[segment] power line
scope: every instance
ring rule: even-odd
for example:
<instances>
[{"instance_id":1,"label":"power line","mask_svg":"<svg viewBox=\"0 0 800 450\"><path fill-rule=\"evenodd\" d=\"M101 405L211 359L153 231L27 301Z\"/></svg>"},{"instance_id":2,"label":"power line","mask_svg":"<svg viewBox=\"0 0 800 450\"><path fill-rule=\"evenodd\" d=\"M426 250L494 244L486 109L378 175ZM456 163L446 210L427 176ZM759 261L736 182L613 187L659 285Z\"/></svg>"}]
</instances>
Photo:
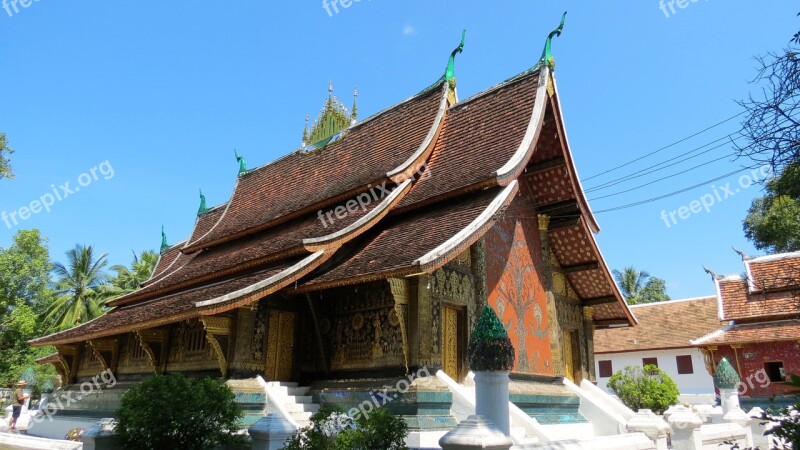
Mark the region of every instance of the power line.
<instances>
[{"instance_id":1,"label":"power line","mask_svg":"<svg viewBox=\"0 0 800 450\"><path fill-rule=\"evenodd\" d=\"M751 169L759 166L751 166L749 167L741 168L737 170L707 181L676 191L663 195L640 201L619 206L596 211L593 212L597 214L630 208L663 199L700 187L704 186L712 182L718 181L729 176L739 173L744 170Z\"/></svg>"},{"instance_id":2,"label":"power line","mask_svg":"<svg viewBox=\"0 0 800 450\"><path fill-rule=\"evenodd\" d=\"M742 111L702 130L691 135L639 157L630 161L581 180L583 182L587 181L628 166L634 163L684 142L719 126L728 122L745 113Z\"/></svg>"},{"instance_id":3,"label":"power line","mask_svg":"<svg viewBox=\"0 0 800 450\"><path fill-rule=\"evenodd\" d=\"M706 146L728 138L732 135L728 135L712 142L651 166L645 168L622 177L585 190L588 193L607 188L627 181L645 176L679 164L683 162L688 161L725 146L728 142L723 143L689 157L684 158L670 164L664 165L669 162L673 161L696 151ZM736 153L725 154L725 157L732 156Z\"/></svg>"},{"instance_id":4,"label":"power line","mask_svg":"<svg viewBox=\"0 0 800 450\"><path fill-rule=\"evenodd\" d=\"M588 201L594 201L619 195L643 188L661 181L675 177L719 161L734 155L731 153L723 156L692 167L682 171L660 178L638 186L625 190L590 199Z\"/></svg>"}]
</instances>

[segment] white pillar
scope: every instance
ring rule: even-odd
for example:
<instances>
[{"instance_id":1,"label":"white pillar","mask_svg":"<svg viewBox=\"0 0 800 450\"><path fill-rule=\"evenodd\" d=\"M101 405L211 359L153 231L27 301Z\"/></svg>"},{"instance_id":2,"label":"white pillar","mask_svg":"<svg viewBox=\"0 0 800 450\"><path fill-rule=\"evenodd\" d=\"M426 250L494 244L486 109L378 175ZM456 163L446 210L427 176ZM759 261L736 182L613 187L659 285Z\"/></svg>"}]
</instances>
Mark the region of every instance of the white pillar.
<instances>
[{"instance_id":1,"label":"white pillar","mask_svg":"<svg viewBox=\"0 0 800 450\"><path fill-rule=\"evenodd\" d=\"M703 422L699 417L686 407L679 406L669 418L669 423L671 430L671 440L673 450L703 450L702 437L700 431Z\"/></svg>"},{"instance_id":2,"label":"white pillar","mask_svg":"<svg viewBox=\"0 0 800 450\"><path fill-rule=\"evenodd\" d=\"M439 445L444 450L509 450L513 443L512 439L496 427L491 421L484 417L479 415L471 415L439 440Z\"/></svg>"},{"instance_id":3,"label":"white pillar","mask_svg":"<svg viewBox=\"0 0 800 450\"><path fill-rule=\"evenodd\" d=\"M720 389L721 404L723 411L723 415L727 414L732 410L740 408L740 402L738 393L737 389Z\"/></svg>"},{"instance_id":4,"label":"white pillar","mask_svg":"<svg viewBox=\"0 0 800 450\"><path fill-rule=\"evenodd\" d=\"M667 438L669 430L669 425L662 419L656 415L649 409L641 409L627 422L627 430L630 432L642 432L651 440L655 443L656 450L668 450L667 442Z\"/></svg>"},{"instance_id":5,"label":"white pillar","mask_svg":"<svg viewBox=\"0 0 800 450\"><path fill-rule=\"evenodd\" d=\"M270 414L263 417L250 427L248 431L252 439L252 450L278 450L283 448L286 440L294 436L298 432L297 428L279 414Z\"/></svg>"},{"instance_id":6,"label":"white pillar","mask_svg":"<svg viewBox=\"0 0 800 450\"><path fill-rule=\"evenodd\" d=\"M503 432L506 436L510 436L509 389L509 372L501 372L476 372L475 377L476 403L476 415L482 416L494 423L499 430Z\"/></svg>"},{"instance_id":7,"label":"white pillar","mask_svg":"<svg viewBox=\"0 0 800 450\"><path fill-rule=\"evenodd\" d=\"M737 405L736 408L731 409L728 413L724 415L723 420L729 423L734 423L744 428L746 432L746 443L745 447L753 447L753 434L750 425L752 421L751 417Z\"/></svg>"}]
</instances>

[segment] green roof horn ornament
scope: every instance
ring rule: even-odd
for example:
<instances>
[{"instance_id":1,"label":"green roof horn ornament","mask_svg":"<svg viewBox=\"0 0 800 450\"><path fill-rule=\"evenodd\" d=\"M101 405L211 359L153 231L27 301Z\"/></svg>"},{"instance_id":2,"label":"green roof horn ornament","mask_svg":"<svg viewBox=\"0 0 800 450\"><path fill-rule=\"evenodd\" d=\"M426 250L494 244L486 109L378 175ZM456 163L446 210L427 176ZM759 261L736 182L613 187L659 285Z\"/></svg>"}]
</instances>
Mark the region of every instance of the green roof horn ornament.
<instances>
[{"instance_id":1,"label":"green roof horn ornament","mask_svg":"<svg viewBox=\"0 0 800 450\"><path fill-rule=\"evenodd\" d=\"M462 37L459 46L454 49L451 54L448 63L444 77L444 80L450 84L451 89L455 89L456 85L455 72L455 59L456 55L462 53L464 48L465 43L465 39L467 30L465 28L462 32Z\"/></svg>"},{"instance_id":2,"label":"green roof horn ornament","mask_svg":"<svg viewBox=\"0 0 800 450\"><path fill-rule=\"evenodd\" d=\"M238 173L240 176L246 173L247 173L247 166L244 157L240 156L237 151L238 150L234 149L234 154L236 159L239 164L239 171Z\"/></svg>"},{"instance_id":3,"label":"green roof horn ornament","mask_svg":"<svg viewBox=\"0 0 800 450\"><path fill-rule=\"evenodd\" d=\"M741 381L739 376L733 368L726 358L722 358L717 367L713 378L715 386L720 389L730 390L733 389L737 389L738 385Z\"/></svg>"},{"instance_id":4,"label":"green roof horn ornament","mask_svg":"<svg viewBox=\"0 0 800 450\"><path fill-rule=\"evenodd\" d=\"M201 188L199 192L200 198L200 206L198 210L198 217L208 211L208 209L206 205L206 198L202 192Z\"/></svg>"},{"instance_id":5,"label":"green roof horn ornament","mask_svg":"<svg viewBox=\"0 0 800 450\"><path fill-rule=\"evenodd\" d=\"M167 241L167 238L164 227L162 224L162 231L161 229L162 239L160 251L161 254L165 253L170 247Z\"/></svg>"},{"instance_id":6,"label":"green roof horn ornament","mask_svg":"<svg viewBox=\"0 0 800 450\"><path fill-rule=\"evenodd\" d=\"M567 12L564 12L559 26L548 35L543 52L538 64L540 66L547 66L553 71L555 67L555 61L552 52L551 47L553 38L560 36L563 30L565 23Z\"/></svg>"}]
</instances>

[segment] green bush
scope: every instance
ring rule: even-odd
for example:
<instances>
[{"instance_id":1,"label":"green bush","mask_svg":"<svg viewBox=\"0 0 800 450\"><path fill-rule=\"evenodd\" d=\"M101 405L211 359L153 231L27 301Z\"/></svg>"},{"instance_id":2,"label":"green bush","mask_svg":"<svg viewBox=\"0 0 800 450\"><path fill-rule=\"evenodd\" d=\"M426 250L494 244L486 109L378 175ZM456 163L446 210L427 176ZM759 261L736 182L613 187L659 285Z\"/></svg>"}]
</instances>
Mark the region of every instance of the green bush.
<instances>
[{"instance_id":1,"label":"green bush","mask_svg":"<svg viewBox=\"0 0 800 450\"><path fill-rule=\"evenodd\" d=\"M205 378L189 378L176 374L151 376L123 395L116 432L125 449L148 450L177 449L207 450L219 445L243 443L244 437L236 434L239 430L238 420L244 415L231 389L219 379Z\"/></svg>"},{"instance_id":2,"label":"green bush","mask_svg":"<svg viewBox=\"0 0 800 450\"><path fill-rule=\"evenodd\" d=\"M642 409L650 409L656 414L662 414L667 409L678 402L679 391L675 382L663 371L654 365L648 365L643 368L636 366L628 366L622 371L615 373L608 382L608 386L620 399L626 406L635 411Z\"/></svg>"},{"instance_id":3,"label":"green bush","mask_svg":"<svg viewBox=\"0 0 800 450\"><path fill-rule=\"evenodd\" d=\"M408 433L407 423L400 417L394 416L385 409L378 409L367 415L360 415L356 421L340 410L333 408L323 408L311 417L311 423L308 427L301 429L297 435L288 440L282 450L372 450L376 449L395 450L407 450L404 440Z\"/></svg>"}]
</instances>

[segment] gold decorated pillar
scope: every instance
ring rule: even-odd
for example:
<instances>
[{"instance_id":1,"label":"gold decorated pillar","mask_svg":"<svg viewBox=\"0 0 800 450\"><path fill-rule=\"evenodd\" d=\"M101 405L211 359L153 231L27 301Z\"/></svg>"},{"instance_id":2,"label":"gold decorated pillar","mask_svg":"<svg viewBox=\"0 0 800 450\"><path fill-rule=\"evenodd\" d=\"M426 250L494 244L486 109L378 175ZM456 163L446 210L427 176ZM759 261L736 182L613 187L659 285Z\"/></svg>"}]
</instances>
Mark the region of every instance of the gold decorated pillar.
<instances>
[{"instance_id":1,"label":"gold decorated pillar","mask_svg":"<svg viewBox=\"0 0 800 450\"><path fill-rule=\"evenodd\" d=\"M548 328L550 331L550 342L553 370L553 374L557 376L564 376L563 352L561 344L562 338L560 326L558 322L558 313L555 299L553 275L553 256L551 252L549 240L549 232L550 216L543 214L538 214L538 220L542 261L541 268L541 278L543 281L543 287L547 298L548 320Z\"/></svg>"},{"instance_id":2,"label":"gold decorated pillar","mask_svg":"<svg viewBox=\"0 0 800 450\"><path fill-rule=\"evenodd\" d=\"M410 352L408 329L408 318L410 295L410 284L407 279L397 278L390 278L388 281L394 302L394 313L397 317L401 332L402 344L406 374L409 374Z\"/></svg>"},{"instance_id":3,"label":"gold decorated pillar","mask_svg":"<svg viewBox=\"0 0 800 450\"><path fill-rule=\"evenodd\" d=\"M586 370L583 377L593 382L596 381L595 360L594 354L593 335L594 331L593 308L589 306L583 308L583 315L586 350L587 359L586 363Z\"/></svg>"}]
</instances>

